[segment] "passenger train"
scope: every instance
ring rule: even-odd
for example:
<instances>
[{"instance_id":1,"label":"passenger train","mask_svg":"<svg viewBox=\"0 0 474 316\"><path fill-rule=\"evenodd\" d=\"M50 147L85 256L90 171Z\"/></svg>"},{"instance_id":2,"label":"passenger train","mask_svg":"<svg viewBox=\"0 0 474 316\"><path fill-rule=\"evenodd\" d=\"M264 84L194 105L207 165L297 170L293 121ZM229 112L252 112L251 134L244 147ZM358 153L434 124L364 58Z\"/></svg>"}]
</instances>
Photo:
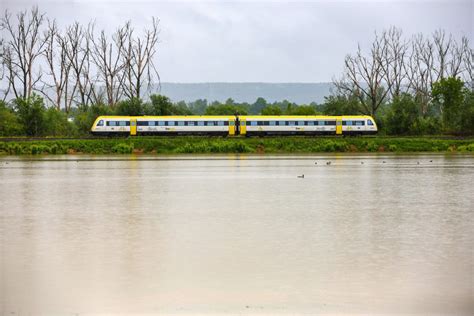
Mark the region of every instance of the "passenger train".
<instances>
[{"instance_id":1,"label":"passenger train","mask_svg":"<svg viewBox=\"0 0 474 316\"><path fill-rule=\"evenodd\" d=\"M234 115L232 116L99 116L95 121L91 129L93 135L111 136L116 135L218 135L228 136L241 135L247 136L260 135L359 135L376 134L377 126L374 119L370 116L252 116Z\"/></svg>"}]
</instances>

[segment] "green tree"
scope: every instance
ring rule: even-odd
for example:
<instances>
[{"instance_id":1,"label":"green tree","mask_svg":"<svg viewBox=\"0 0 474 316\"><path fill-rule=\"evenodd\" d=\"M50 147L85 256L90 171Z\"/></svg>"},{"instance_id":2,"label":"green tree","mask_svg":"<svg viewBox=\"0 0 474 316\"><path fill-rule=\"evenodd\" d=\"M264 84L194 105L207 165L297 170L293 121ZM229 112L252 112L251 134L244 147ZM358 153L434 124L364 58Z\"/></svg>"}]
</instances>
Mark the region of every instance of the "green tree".
<instances>
[{"instance_id":1,"label":"green tree","mask_svg":"<svg viewBox=\"0 0 474 316\"><path fill-rule=\"evenodd\" d=\"M464 83L459 78L450 77L444 78L439 81L434 83L432 87L432 96L435 103L441 105L443 125L446 132L456 133L462 132L462 124L463 110L465 110L463 107L465 92Z\"/></svg>"},{"instance_id":2,"label":"green tree","mask_svg":"<svg viewBox=\"0 0 474 316\"><path fill-rule=\"evenodd\" d=\"M68 121L68 118L66 113L60 110L58 110L54 107L50 107L45 111L44 116L45 126L43 134L47 136L74 136L76 133L76 129L74 124Z\"/></svg>"},{"instance_id":3,"label":"green tree","mask_svg":"<svg viewBox=\"0 0 474 316\"><path fill-rule=\"evenodd\" d=\"M234 114L246 115L248 114L247 109L242 106L238 105L237 105L222 104L218 102L214 102L206 108L206 109L205 115L236 115Z\"/></svg>"},{"instance_id":4,"label":"green tree","mask_svg":"<svg viewBox=\"0 0 474 316\"><path fill-rule=\"evenodd\" d=\"M171 101L168 97L161 95L154 94L150 96L151 102L151 106L147 114L150 115L156 115L160 116L173 115L173 105Z\"/></svg>"},{"instance_id":5,"label":"green tree","mask_svg":"<svg viewBox=\"0 0 474 316\"><path fill-rule=\"evenodd\" d=\"M316 115L317 113L315 107L307 105L290 105L285 112L285 114L290 115Z\"/></svg>"},{"instance_id":6,"label":"green tree","mask_svg":"<svg viewBox=\"0 0 474 316\"><path fill-rule=\"evenodd\" d=\"M474 92L467 89L465 89L464 101L461 108L461 116L460 125L462 133L467 134L474 135Z\"/></svg>"},{"instance_id":7,"label":"green tree","mask_svg":"<svg viewBox=\"0 0 474 316\"><path fill-rule=\"evenodd\" d=\"M198 99L198 100L191 102L188 105L188 107L193 114L198 115L203 115L205 112L208 105L206 99Z\"/></svg>"},{"instance_id":8,"label":"green tree","mask_svg":"<svg viewBox=\"0 0 474 316\"><path fill-rule=\"evenodd\" d=\"M348 97L341 95L331 96L325 98L325 102L322 106L322 110L324 114L329 115L333 115L337 116L342 115L357 115L362 113L361 109L360 102L357 97L353 96Z\"/></svg>"},{"instance_id":9,"label":"green tree","mask_svg":"<svg viewBox=\"0 0 474 316\"><path fill-rule=\"evenodd\" d=\"M264 108L268 105L266 100L264 98L260 97L256 99L256 101L252 104L251 104L249 112L252 114L256 115L261 114Z\"/></svg>"},{"instance_id":10,"label":"green tree","mask_svg":"<svg viewBox=\"0 0 474 316\"><path fill-rule=\"evenodd\" d=\"M116 114L118 115L133 116L139 116L144 114L144 108L142 100L139 98L132 98L130 99L121 101L117 104L116 109Z\"/></svg>"},{"instance_id":11,"label":"green tree","mask_svg":"<svg viewBox=\"0 0 474 316\"><path fill-rule=\"evenodd\" d=\"M18 136L23 134L23 127L19 121L18 117L17 117L12 109L8 107L8 106L4 101L0 101L0 136Z\"/></svg>"},{"instance_id":12,"label":"green tree","mask_svg":"<svg viewBox=\"0 0 474 316\"><path fill-rule=\"evenodd\" d=\"M400 135L417 134L421 131L416 127L419 126L419 120L421 116L420 107L411 95L407 94L403 94L394 99L385 119L384 126L388 134L395 135Z\"/></svg>"},{"instance_id":13,"label":"green tree","mask_svg":"<svg viewBox=\"0 0 474 316\"><path fill-rule=\"evenodd\" d=\"M44 118L45 106L42 98L37 95L33 94L29 97L25 98L17 98L13 101L15 110L19 118L19 120L24 127L25 135L32 136L41 136L45 129L45 122Z\"/></svg>"},{"instance_id":14,"label":"green tree","mask_svg":"<svg viewBox=\"0 0 474 316\"><path fill-rule=\"evenodd\" d=\"M112 108L103 104L93 104L89 106L87 105L80 105L72 111L74 119L74 123L79 133L84 134L88 134L92 125L98 116L114 114Z\"/></svg>"},{"instance_id":15,"label":"green tree","mask_svg":"<svg viewBox=\"0 0 474 316\"><path fill-rule=\"evenodd\" d=\"M281 115L282 113L282 112L281 108L275 105L269 105L262 109L261 114L262 115Z\"/></svg>"}]
</instances>

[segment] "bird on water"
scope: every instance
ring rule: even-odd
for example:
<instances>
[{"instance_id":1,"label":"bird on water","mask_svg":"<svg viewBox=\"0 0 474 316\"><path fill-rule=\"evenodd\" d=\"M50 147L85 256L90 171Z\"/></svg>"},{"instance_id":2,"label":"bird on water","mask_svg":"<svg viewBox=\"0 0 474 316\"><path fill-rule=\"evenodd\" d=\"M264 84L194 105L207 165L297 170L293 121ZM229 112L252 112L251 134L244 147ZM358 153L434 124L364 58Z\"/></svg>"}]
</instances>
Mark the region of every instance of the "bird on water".
<instances>
[{"instance_id":1,"label":"bird on water","mask_svg":"<svg viewBox=\"0 0 474 316\"><path fill-rule=\"evenodd\" d=\"M304 174L300 175L296 176L299 178L304 178Z\"/></svg>"}]
</instances>

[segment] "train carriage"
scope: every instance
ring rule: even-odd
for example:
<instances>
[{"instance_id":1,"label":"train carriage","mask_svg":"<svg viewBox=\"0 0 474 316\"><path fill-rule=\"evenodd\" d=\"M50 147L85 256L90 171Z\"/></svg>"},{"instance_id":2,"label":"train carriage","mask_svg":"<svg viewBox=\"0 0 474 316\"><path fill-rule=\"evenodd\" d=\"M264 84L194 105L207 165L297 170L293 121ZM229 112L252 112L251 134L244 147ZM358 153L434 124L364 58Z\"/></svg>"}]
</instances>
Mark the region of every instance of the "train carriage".
<instances>
[{"instance_id":1,"label":"train carriage","mask_svg":"<svg viewBox=\"0 0 474 316\"><path fill-rule=\"evenodd\" d=\"M369 116L242 116L235 116L102 116L98 117L91 128L91 132L95 135L174 135L241 135L246 136L261 135L356 135L373 134L377 132L377 127L373 118Z\"/></svg>"},{"instance_id":2,"label":"train carriage","mask_svg":"<svg viewBox=\"0 0 474 316\"><path fill-rule=\"evenodd\" d=\"M377 128L372 117L368 116L240 116L240 134L244 134L249 136L254 135L337 135L372 134L377 132Z\"/></svg>"},{"instance_id":3,"label":"train carriage","mask_svg":"<svg viewBox=\"0 0 474 316\"><path fill-rule=\"evenodd\" d=\"M199 135L235 135L235 116L132 116L128 117L124 116L99 116L90 131L96 135L116 135L122 132L129 135Z\"/></svg>"}]
</instances>

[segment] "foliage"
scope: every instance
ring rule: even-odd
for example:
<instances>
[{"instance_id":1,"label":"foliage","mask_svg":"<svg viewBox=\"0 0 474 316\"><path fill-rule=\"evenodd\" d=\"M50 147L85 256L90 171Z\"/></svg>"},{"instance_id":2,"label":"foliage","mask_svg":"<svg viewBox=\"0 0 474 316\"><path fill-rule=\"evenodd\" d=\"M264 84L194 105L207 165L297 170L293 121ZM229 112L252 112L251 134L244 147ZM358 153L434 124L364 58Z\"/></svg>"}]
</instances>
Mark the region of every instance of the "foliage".
<instances>
[{"instance_id":1,"label":"foliage","mask_svg":"<svg viewBox=\"0 0 474 316\"><path fill-rule=\"evenodd\" d=\"M415 127L419 126L419 120L421 115L419 106L412 96L408 94L404 94L400 96L395 98L391 105L390 109L387 114L385 122L385 127L388 134L393 135L412 135L420 133L420 129Z\"/></svg>"},{"instance_id":2,"label":"foliage","mask_svg":"<svg viewBox=\"0 0 474 316\"><path fill-rule=\"evenodd\" d=\"M31 136L42 136L45 129L45 122L44 118L45 106L42 98L34 94L30 97L26 98L17 98L13 101L16 113L17 113L20 122L23 126L26 135Z\"/></svg>"},{"instance_id":3,"label":"foliage","mask_svg":"<svg viewBox=\"0 0 474 316\"><path fill-rule=\"evenodd\" d=\"M228 104L223 104L216 102L215 102L206 108L205 115L234 115L238 114L243 115L247 115L248 113L247 109L243 107L238 105Z\"/></svg>"},{"instance_id":4,"label":"foliage","mask_svg":"<svg viewBox=\"0 0 474 316\"><path fill-rule=\"evenodd\" d=\"M275 105L269 105L262 109L261 114L264 115L281 115L282 113L282 112L281 108Z\"/></svg>"},{"instance_id":5,"label":"foliage","mask_svg":"<svg viewBox=\"0 0 474 316\"><path fill-rule=\"evenodd\" d=\"M8 107L6 103L0 100L0 136L13 136L22 135L23 131L23 127L19 121L18 117L17 117L12 109Z\"/></svg>"},{"instance_id":6,"label":"foliage","mask_svg":"<svg viewBox=\"0 0 474 316\"><path fill-rule=\"evenodd\" d=\"M354 96L349 97L345 95L336 95L334 96L330 96L325 98L325 102L322 108L323 113L327 115L332 115L336 116L343 115L360 115L362 112L360 104L358 98Z\"/></svg>"},{"instance_id":7,"label":"foliage","mask_svg":"<svg viewBox=\"0 0 474 316\"><path fill-rule=\"evenodd\" d=\"M371 138L358 137L350 138L328 137L282 137L250 138L190 137L137 137L125 139L102 139L49 141L51 140L11 142L0 141L0 154L20 155L25 154L73 154L77 153L100 154L121 154L142 153L165 154L188 153L307 153L330 152L449 152L453 151L474 152L474 138L462 140L457 139L421 138L387 138L383 137Z\"/></svg>"},{"instance_id":8,"label":"foliage","mask_svg":"<svg viewBox=\"0 0 474 316\"><path fill-rule=\"evenodd\" d=\"M461 122L462 122L464 98L464 84L460 79L452 77L447 78L443 78L439 81L433 84L432 93L433 100L441 106L442 112L442 118L445 131L456 133L462 132Z\"/></svg>"},{"instance_id":9,"label":"foliage","mask_svg":"<svg viewBox=\"0 0 474 316\"><path fill-rule=\"evenodd\" d=\"M132 98L130 99L129 99L118 102L115 113L118 115L133 116L139 116L144 114L144 108L142 100L138 98Z\"/></svg>"}]
</instances>

